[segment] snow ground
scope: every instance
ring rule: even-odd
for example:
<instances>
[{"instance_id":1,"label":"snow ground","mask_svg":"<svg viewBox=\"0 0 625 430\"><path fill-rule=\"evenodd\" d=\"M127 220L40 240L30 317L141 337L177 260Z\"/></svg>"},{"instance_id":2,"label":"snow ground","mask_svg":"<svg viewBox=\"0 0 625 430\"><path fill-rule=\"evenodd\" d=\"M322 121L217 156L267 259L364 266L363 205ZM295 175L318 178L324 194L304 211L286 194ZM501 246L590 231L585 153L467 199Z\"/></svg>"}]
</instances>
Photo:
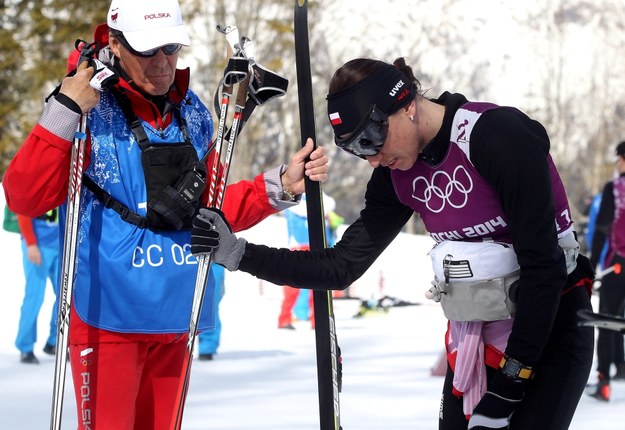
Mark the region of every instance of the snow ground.
<instances>
[{"instance_id":1,"label":"snow ground","mask_svg":"<svg viewBox=\"0 0 625 430\"><path fill-rule=\"evenodd\" d=\"M338 338L343 354L343 390L341 394L341 423L344 430L436 429L439 400L442 378L431 376L430 372L442 350L445 321L438 306L421 300L431 277L426 253L432 243L426 237L402 235L363 278L355 284L353 294L362 297L380 297L380 273L384 276L384 293L423 304L413 306L392 308L389 313L354 319L358 303L354 300L334 300ZM222 344L215 360L211 362L194 361L183 428L187 430L311 430L318 429L318 413L314 332L306 322L296 322L296 331L284 331L276 328L282 289L241 273L226 273L226 293L221 306L223 327ZM40 430L49 426L54 360L41 352L46 336L53 299L50 287L39 319L39 339L35 351L41 361L41 365L24 365L19 362L14 343L23 291L23 276L18 235L0 230L0 273L3 286L0 308L0 430ZM623 428L622 417L625 404L625 382L613 383L613 400L606 405L584 395L570 429L577 430L595 428L614 430ZM250 240L277 245L284 239L278 232L286 230L281 217L272 217L245 234ZM63 429L76 428L76 410L68 371L63 416ZM0 193L0 208L4 207L4 196Z\"/></svg>"}]
</instances>

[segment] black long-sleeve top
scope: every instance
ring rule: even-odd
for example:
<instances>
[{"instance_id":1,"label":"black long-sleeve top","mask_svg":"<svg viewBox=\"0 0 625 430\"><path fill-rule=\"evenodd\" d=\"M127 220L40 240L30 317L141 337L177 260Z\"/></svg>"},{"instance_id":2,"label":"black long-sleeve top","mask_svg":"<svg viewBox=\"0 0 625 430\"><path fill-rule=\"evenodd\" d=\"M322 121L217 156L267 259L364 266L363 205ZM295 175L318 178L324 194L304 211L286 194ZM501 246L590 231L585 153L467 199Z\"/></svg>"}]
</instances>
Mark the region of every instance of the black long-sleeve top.
<instances>
[{"instance_id":1,"label":"black long-sleeve top","mask_svg":"<svg viewBox=\"0 0 625 430\"><path fill-rule=\"evenodd\" d=\"M518 111L510 109L493 109L483 114L474 127L471 137L470 158L477 170L495 189L510 225L514 247L521 268L515 320L506 351L510 355L530 365L537 361L549 336L567 276L563 254L557 243L550 173L546 159L550 144L547 134L542 125ZM248 243L238 269L279 285L287 285L313 289L344 289L361 276L399 233L414 211L399 201L392 184L390 170L385 167L374 168L365 193L365 205L358 219L347 228L341 239L333 248L306 252L279 249ZM441 129L420 155L420 159L436 164L447 153L453 117L458 108L468 100L460 94L445 93L433 102L445 105L446 109Z\"/></svg>"}]
</instances>

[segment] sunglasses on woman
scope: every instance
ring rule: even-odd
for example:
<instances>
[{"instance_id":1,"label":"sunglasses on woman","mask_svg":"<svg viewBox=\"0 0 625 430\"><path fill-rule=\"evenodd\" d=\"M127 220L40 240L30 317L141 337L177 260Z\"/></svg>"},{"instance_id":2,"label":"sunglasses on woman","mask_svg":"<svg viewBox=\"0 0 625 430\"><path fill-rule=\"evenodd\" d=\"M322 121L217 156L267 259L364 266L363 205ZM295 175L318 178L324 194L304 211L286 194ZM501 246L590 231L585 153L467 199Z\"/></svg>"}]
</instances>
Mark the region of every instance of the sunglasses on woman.
<instances>
[{"instance_id":1,"label":"sunglasses on woman","mask_svg":"<svg viewBox=\"0 0 625 430\"><path fill-rule=\"evenodd\" d=\"M147 58L153 57L162 49L163 53L168 56L174 55L180 51L183 45L177 44L169 44L156 48L145 51L137 51L133 49L125 38L122 32L115 32L113 34L128 51L132 54L138 57Z\"/></svg>"},{"instance_id":2,"label":"sunglasses on woman","mask_svg":"<svg viewBox=\"0 0 625 430\"><path fill-rule=\"evenodd\" d=\"M344 150L364 159L368 156L373 156L379 153L386 139L388 132L388 115L382 112L373 105L360 123L354 132L343 138L335 135L335 143Z\"/></svg>"}]
</instances>

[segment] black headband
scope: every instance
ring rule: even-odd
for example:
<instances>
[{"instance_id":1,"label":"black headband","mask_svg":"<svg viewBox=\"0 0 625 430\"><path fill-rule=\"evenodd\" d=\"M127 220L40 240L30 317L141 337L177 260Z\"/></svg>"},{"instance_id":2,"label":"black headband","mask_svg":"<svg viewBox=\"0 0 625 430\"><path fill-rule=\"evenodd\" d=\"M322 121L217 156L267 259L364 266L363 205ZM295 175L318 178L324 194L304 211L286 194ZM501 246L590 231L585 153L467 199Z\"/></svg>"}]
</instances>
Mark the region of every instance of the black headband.
<instances>
[{"instance_id":1,"label":"black headband","mask_svg":"<svg viewBox=\"0 0 625 430\"><path fill-rule=\"evenodd\" d=\"M361 81L347 88L327 96L327 106L329 118L336 136L340 136L351 133L358 127L364 116L370 112L372 105L387 115L391 115L410 102L416 97L416 90L406 75L393 65L387 65Z\"/></svg>"}]
</instances>

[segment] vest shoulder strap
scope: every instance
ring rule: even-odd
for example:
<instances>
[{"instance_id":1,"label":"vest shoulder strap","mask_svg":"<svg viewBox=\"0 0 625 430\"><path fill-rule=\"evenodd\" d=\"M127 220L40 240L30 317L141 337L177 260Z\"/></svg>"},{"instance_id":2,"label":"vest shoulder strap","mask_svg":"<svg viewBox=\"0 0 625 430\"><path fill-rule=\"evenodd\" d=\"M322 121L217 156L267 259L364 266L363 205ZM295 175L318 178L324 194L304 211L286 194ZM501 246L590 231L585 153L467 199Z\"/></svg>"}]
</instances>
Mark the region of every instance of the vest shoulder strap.
<instances>
[{"instance_id":1,"label":"vest shoulder strap","mask_svg":"<svg viewBox=\"0 0 625 430\"><path fill-rule=\"evenodd\" d=\"M143 229L147 227L147 218L144 217L132 211L127 207L118 201L100 187L89 177L85 174L83 177L83 184L101 201L102 201L105 207L112 209L119 214L124 221Z\"/></svg>"}]
</instances>

